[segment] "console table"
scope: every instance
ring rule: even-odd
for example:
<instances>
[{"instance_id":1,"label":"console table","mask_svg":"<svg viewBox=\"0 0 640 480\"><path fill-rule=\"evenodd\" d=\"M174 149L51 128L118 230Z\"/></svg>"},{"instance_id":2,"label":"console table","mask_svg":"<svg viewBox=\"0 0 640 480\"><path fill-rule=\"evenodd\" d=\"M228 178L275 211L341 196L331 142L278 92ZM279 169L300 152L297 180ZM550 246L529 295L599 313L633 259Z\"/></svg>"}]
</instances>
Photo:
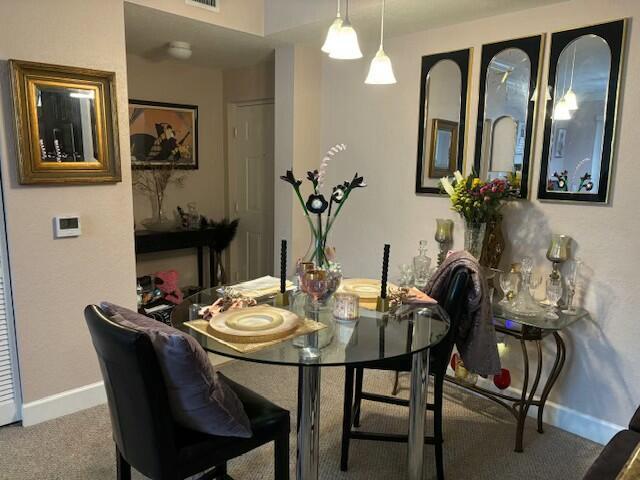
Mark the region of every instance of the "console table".
<instances>
[{"instance_id":1,"label":"console table","mask_svg":"<svg viewBox=\"0 0 640 480\"><path fill-rule=\"evenodd\" d=\"M213 287L225 282L224 273L223 269L219 279L218 276L219 266L221 266L221 260L218 254L213 247L216 241L216 231L212 230L174 230L163 232L155 232L143 230L135 232L135 248L136 254L150 253L164 251L197 248L198 278L199 286L204 287L203 282L204 271L203 252L203 248L207 247L209 251L209 286Z\"/></svg>"},{"instance_id":2,"label":"console table","mask_svg":"<svg viewBox=\"0 0 640 480\"><path fill-rule=\"evenodd\" d=\"M497 332L510 336L519 340L522 352L524 377L521 395L517 396L480 387L460 380L447 374L446 380L483 396L502 406L514 415L517 425L515 443L515 452L523 452L523 437L525 421L529 410L532 405L538 407L537 418L537 429L539 433L544 433L542 420L544 408L548 397L563 368L566 356L566 346L559 332L588 315L587 311L579 308L576 315L567 315L557 310L559 318L554 320L549 320L542 315L532 317L520 316L501 309L499 305L494 305L494 326ZM556 344L556 356L551 370L538 397L536 395L541 378L543 358L541 340L549 335L553 336ZM530 384L530 366L527 342L534 342L537 352L537 364L535 376Z\"/></svg>"}]
</instances>

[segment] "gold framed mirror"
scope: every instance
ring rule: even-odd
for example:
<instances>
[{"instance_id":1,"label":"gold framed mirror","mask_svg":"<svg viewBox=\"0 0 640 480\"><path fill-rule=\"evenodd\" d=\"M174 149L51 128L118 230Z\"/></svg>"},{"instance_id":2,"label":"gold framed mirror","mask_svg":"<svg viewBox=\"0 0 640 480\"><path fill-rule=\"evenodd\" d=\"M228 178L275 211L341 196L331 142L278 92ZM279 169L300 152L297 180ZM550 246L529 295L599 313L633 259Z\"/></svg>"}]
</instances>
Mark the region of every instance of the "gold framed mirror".
<instances>
[{"instance_id":1,"label":"gold framed mirror","mask_svg":"<svg viewBox=\"0 0 640 480\"><path fill-rule=\"evenodd\" d=\"M9 60L11 75L18 150L18 179L21 184L89 184L121 181L120 161L118 149L117 124L117 114L114 73L73 67L61 66L14 60Z\"/></svg>"}]
</instances>

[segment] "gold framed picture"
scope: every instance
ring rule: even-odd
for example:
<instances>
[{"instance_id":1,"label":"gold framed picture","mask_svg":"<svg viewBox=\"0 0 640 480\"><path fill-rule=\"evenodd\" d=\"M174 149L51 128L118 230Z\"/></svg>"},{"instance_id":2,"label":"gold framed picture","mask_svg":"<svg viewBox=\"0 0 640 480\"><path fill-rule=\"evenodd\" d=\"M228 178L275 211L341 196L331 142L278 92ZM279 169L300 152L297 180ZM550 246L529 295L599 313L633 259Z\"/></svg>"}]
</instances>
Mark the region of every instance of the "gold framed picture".
<instances>
[{"instance_id":1,"label":"gold framed picture","mask_svg":"<svg viewBox=\"0 0 640 480\"><path fill-rule=\"evenodd\" d=\"M14 60L9 60L10 67L18 149L18 179L21 184L79 184L112 183L121 181L121 173L118 143L117 111L114 73L87 69Z\"/></svg>"}]
</instances>

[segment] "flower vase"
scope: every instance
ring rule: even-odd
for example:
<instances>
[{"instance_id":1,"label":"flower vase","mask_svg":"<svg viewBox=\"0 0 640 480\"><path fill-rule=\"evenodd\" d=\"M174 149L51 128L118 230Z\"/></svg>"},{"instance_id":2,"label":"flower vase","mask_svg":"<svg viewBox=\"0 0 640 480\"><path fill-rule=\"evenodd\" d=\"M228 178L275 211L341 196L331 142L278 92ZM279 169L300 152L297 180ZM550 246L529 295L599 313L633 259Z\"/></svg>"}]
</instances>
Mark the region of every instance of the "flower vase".
<instances>
[{"instance_id":1,"label":"flower vase","mask_svg":"<svg viewBox=\"0 0 640 480\"><path fill-rule=\"evenodd\" d=\"M465 250L478 259L481 257L486 231L487 224L483 222L471 222L465 221L465 233L464 242Z\"/></svg>"},{"instance_id":2,"label":"flower vase","mask_svg":"<svg viewBox=\"0 0 640 480\"><path fill-rule=\"evenodd\" d=\"M167 218L165 215L163 207L164 199L164 195L159 195L150 197L151 203L152 216L142 221L143 226L148 230L152 231L161 232L170 230L175 227L175 222Z\"/></svg>"},{"instance_id":3,"label":"flower vase","mask_svg":"<svg viewBox=\"0 0 640 480\"><path fill-rule=\"evenodd\" d=\"M506 245L503 233L501 219L497 219L487 223L485 238L480 261L481 265L491 268L497 269Z\"/></svg>"}]
</instances>

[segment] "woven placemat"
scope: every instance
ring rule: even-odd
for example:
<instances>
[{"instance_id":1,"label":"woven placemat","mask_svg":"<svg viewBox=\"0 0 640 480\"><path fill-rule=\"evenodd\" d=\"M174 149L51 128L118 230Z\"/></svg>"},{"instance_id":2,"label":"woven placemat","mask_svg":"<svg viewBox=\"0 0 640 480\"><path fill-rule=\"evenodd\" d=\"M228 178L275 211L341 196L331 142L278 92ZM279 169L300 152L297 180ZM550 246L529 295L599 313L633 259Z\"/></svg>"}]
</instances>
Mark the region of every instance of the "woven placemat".
<instances>
[{"instance_id":1,"label":"woven placemat","mask_svg":"<svg viewBox=\"0 0 640 480\"><path fill-rule=\"evenodd\" d=\"M200 319L184 322L184 325L225 345L241 353L252 353L288 340L317 331L321 330L327 327L326 325L309 319L305 319L303 324L294 332L284 337L267 342L257 343L235 343L223 340L215 336L215 332L210 327L208 320Z\"/></svg>"}]
</instances>

